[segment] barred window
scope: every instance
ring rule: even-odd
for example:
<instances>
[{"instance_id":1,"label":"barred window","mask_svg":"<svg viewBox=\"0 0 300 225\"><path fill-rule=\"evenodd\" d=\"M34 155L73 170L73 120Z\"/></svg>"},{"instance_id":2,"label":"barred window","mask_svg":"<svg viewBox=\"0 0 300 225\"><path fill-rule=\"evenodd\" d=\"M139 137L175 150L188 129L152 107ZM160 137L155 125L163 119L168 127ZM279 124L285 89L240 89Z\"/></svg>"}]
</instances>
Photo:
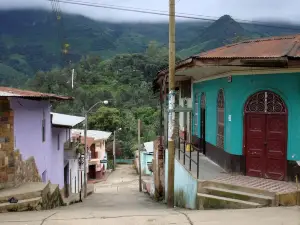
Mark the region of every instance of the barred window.
<instances>
[{"instance_id":1,"label":"barred window","mask_svg":"<svg viewBox=\"0 0 300 225\"><path fill-rule=\"evenodd\" d=\"M223 89L220 89L218 93L217 102L217 146L223 149L224 149L224 119L225 115L224 111L225 107L224 93Z\"/></svg>"}]
</instances>

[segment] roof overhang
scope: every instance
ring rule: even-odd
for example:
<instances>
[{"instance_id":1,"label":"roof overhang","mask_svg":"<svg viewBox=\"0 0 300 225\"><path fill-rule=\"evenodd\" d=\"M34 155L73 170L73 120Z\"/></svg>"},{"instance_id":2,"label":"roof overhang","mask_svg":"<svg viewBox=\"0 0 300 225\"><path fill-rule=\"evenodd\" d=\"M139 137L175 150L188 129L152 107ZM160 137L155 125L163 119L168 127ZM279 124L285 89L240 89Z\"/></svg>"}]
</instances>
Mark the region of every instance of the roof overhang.
<instances>
[{"instance_id":1,"label":"roof overhang","mask_svg":"<svg viewBox=\"0 0 300 225\"><path fill-rule=\"evenodd\" d=\"M300 71L300 59L288 59L287 57L269 58L205 58L201 57L193 56L176 64L175 77L175 81L179 82L185 80L201 81L220 78L221 77L232 75L243 75L248 74L250 75L255 74L282 73L284 69L289 69L290 72ZM156 86L162 84L163 79L166 79L166 83L168 83L167 77L170 70L166 69L159 72L154 82Z\"/></svg>"},{"instance_id":2,"label":"roof overhang","mask_svg":"<svg viewBox=\"0 0 300 225\"><path fill-rule=\"evenodd\" d=\"M80 117L71 115L56 113L51 112L52 124L52 125L62 127L73 127L82 122L85 120L85 117Z\"/></svg>"}]
</instances>

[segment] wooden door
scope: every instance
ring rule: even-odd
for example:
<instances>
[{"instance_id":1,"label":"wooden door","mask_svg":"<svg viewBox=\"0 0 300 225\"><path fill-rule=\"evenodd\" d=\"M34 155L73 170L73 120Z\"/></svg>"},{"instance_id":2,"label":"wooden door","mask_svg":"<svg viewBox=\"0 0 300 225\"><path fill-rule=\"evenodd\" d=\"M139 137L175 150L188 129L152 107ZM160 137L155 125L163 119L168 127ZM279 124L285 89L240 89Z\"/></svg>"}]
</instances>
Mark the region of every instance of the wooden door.
<instances>
[{"instance_id":1,"label":"wooden door","mask_svg":"<svg viewBox=\"0 0 300 225\"><path fill-rule=\"evenodd\" d=\"M263 177L265 172L265 149L266 141L265 143L266 133L266 115L262 114L246 114L246 171L246 175L249 176L259 177Z\"/></svg>"},{"instance_id":2,"label":"wooden door","mask_svg":"<svg viewBox=\"0 0 300 225\"><path fill-rule=\"evenodd\" d=\"M287 135L287 118L285 115L267 114L247 114L246 117L246 175L251 176L266 178L277 180L284 180L286 173L286 157Z\"/></svg>"},{"instance_id":3,"label":"wooden door","mask_svg":"<svg viewBox=\"0 0 300 225\"><path fill-rule=\"evenodd\" d=\"M287 162L286 156L287 148L287 138L288 116L287 108L282 98L275 93L268 91L260 91L249 97L245 105L244 111L245 113L245 134L244 141L246 161L246 175L267 178L277 180L284 180L286 176Z\"/></svg>"},{"instance_id":4,"label":"wooden door","mask_svg":"<svg viewBox=\"0 0 300 225\"><path fill-rule=\"evenodd\" d=\"M276 180L282 180L285 178L286 170L286 157L287 135L287 117L284 115L271 115L266 115L266 142L267 144L265 149L266 153L265 178L268 178Z\"/></svg>"}]
</instances>

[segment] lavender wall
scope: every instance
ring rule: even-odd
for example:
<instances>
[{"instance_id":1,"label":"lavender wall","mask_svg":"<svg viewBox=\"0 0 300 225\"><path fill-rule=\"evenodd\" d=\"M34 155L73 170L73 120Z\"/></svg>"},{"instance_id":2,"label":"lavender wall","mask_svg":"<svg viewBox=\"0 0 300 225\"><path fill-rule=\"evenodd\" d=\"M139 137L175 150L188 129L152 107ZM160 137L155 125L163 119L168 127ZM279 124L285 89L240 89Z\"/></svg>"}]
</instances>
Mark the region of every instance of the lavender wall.
<instances>
[{"instance_id":1,"label":"lavender wall","mask_svg":"<svg viewBox=\"0 0 300 225\"><path fill-rule=\"evenodd\" d=\"M39 173L41 177L44 172L46 181L50 180L52 183L59 184L60 188L63 188L64 184L63 173L64 165L63 154L64 156L63 143L66 139L66 133L65 129L51 128L50 105L49 101L36 101L17 98L10 98L11 107L14 112L14 123L15 145L15 149L19 149L24 160L28 159L29 157L34 156ZM42 126L43 112L44 110L46 123L45 130L45 142L42 141ZM60 150L57 150L57 135L60 134Z\"/></svg>"},{"instance_id":2,"label":"lavender wall","mask_svg":"<svg viewBox=\"0 0 300 225\"><path fill-rule=\"evenodd\" d=\"M52 139L51 160L51 166L49 169L49 178L51 182L55 184L59 184L60 188L64 188L64 143L67 141L66 134L67 129L53 127L52 130ZM58 150L58 146L59 144L59 148ZM59 134L59 139L58 137Z\"/></svg>"}]
</instances>

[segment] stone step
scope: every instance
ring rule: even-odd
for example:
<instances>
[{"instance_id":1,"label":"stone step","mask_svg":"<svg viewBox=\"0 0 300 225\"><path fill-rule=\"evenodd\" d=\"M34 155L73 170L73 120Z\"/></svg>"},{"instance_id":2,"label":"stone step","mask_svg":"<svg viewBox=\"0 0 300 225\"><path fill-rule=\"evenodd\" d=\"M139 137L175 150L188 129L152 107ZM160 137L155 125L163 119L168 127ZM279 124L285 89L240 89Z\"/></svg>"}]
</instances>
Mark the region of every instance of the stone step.
<instances>
[{"instance_id":1,"label":"stone step","mask_svg":"<svg viewBox=\"0 0 300 225\"><path fill-rule=\"evenodd\" d=\"M241 200L243 201L247 201L254 202L258 203L264 206L273 206L275 203L275 198L273 197L263 195L259 194L256 194L245 192L233 190L223 188L211 187L203 187L200 191L201 193L213 195L223 197Z\"/></svg>"},{"instance_id":2,"label":"stone step","mask_svg":"<svg viewBox=\"0 0 300 225\"><path fill-rule=\"evenodd\" d=\"M258 208L262 207L262 205L258 203L254 202L238 200L238 199L229 198L217 196L208 194L198 193L197 196L198 205L198 209L239 209L254 208Z\"/></svg>"},{"instance_id":3,"label":"stone step","mask_svg":"<svg viewBox=\"0 0 300 225\"><path fill-rule=\"evenodd\" d=\"M234 191L245 192L251 194L255 194L267 196L274 198L275 198L275 193L273 193L269 191L255 188L231 184L219 182L217 181L199 181L198 184L198 193L204 187L211 187L225 189Z\"/></svg>"},{"instance_id":4,"label":"stone step","mask_svg":"<svg viewBox=\"0 0 300 225\"><path fill-rule=\"evenodd\" d=\"M46 184L41 182L28 182L30 183L25 183L17 187L6 189L0 191L0 203L7 203L10 198L13 197L20 201L21 200L31 199L39 197L45 197L49 191L49 183Z\"/></svg>"},{"instance_id":5,"label":"stone step","mask_svg":"<svg viewBox=\"0 0 300 225\"><path fill-rule=\"evenodd\" d=\"M41 209L41 205L42 199L41 197L35 197L37 198L32 198L23 200L19 200L18 203L8 203L10 202L2 203L0 205L0 211L1 213L6 212L12 212L31 211L36 211Z\"/></svg>"}]
</instances>

